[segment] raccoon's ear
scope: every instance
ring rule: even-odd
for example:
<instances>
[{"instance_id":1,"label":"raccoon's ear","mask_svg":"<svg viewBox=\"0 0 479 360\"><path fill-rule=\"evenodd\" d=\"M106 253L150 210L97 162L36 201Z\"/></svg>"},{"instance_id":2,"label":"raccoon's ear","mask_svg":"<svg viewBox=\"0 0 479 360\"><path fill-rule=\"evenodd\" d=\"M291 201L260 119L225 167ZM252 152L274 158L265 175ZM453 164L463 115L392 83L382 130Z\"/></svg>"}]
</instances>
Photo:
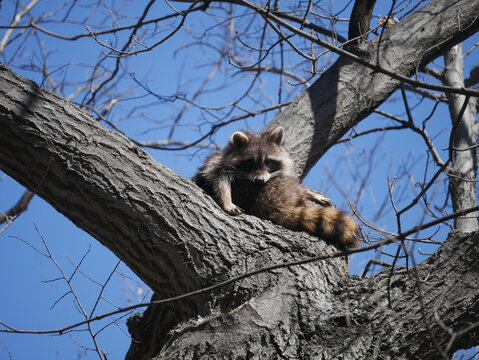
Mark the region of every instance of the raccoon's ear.
<instances>
[{"instance_id":1,"label":"raccoon's ear","mask_svg":"<svg viewBox=\"0 0 479 360\"><path fill-rule=\"evenodd\" d=\"M270 139L276 144L281 146L283 142L283 139L284 131L283 127L277 127L277 128L270 132Z\"/></svg>"},{"instance_id":2,"label":"raccoon's ear","mask_svg":"<svg viewBox=\"0 0 479 360\"><path fill-rule=\"evenodd\" d=\"M245 133L240 131L237 131L233 133L230 139L230 143L237 147L243 146L243 145L247 144L250 140L250 138Z\"/></svg>"}]
</instances>

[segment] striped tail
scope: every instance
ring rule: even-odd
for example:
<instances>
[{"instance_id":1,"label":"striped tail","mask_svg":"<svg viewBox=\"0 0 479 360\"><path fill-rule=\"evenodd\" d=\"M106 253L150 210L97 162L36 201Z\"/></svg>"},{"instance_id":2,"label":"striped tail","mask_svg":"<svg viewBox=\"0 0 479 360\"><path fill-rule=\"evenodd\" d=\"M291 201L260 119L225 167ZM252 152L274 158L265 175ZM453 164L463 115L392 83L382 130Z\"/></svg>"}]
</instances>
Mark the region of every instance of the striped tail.
<instances>
[{"instance_id":1,"label":"striped tail","mask_svg":"<svg viewBox=\"0 0 479 360\"><path fill-rule=\"evenodd\" d=\"M360 244L359 227L353 218L331 206L319 208L314 206L310 207L307 206L294 208L293 217L296 218L296 228L305 230L329 242L338 243L348 249L359 247Z\"/></svg>"}]
</instances>

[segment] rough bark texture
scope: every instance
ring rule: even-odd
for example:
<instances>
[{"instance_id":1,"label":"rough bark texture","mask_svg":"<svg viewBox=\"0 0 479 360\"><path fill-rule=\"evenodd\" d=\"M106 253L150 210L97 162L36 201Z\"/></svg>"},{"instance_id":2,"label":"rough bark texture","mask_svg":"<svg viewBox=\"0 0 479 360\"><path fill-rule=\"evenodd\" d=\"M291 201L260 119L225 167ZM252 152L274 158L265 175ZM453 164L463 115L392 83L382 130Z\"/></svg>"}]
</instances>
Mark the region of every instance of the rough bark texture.
<instances>
[{"instance_id":1,"label":"rough bark texture","mask_svg":"<svg viewBox=\"0 0 479 360\"><path fill-rule=\"evenodd\" d=\"M122 135L110 132L84 112L0 66L0 168L41 197L114 252L162 298L187 292L263 266L333 252L334 248L311 236L286 230L250 216L230 217L225 214L191 182L178 176L151 158ZM450 336L433 317L435 309L442 322L456 332L479 320L479 292L477 279L479 270L478 234L458 234L452 236L436 254L418 267L420 292L412 269L395 273L391 285L391 310L385 299L388 272L363 280L347 274L347 261L338 258L257 275L216 291L156 309L152 307L142 321L129 320L133 336L147 336L141 346L130 350L131 359L150 358L159 351L169 330L175 330L158 358L278 358L346 358L437 359L439 351L445 352ZM291 148L303 174L348 129L367 115L398 86L397 82L340 59L314 86L275 121L288 129ZM381 52L381 65L409 75L416 65L437 55L434 44L460 40L478 26L477 17L479 1L441 1L431 2L413 21L405 20L386 32ZM458 334L449 351L478 344L477 327L462 335ZM461 28L456 27L458 16L461 20ZM409 45L423 42L422 48ZM138 323L150 325L144 329ZM426 306L419 306L419 298Z\"/></svg>"},{"instance_id":2,"label":"rough bark texture","mask_svg":"<svg viewBox=\"0 0 479 360\"><path fill-rule=\"evenodd\" d=\"M356 42L357 43L361 42L368 39L368 33L370 29L370 24L372 13L376 0L356 0L354 4L349 23L348 38L350 40L358 38Z\"/></svg>"},{"instance_id":3,"label":"rough bark texture","mask_svg":"<svg viewBox=\"0 0 479 360\"><path fill-rule=\"evenodd\" d=\"M456 174L449 177L450 190L453 206L453 210L457 211L475 206L476 202L475 186L477 163L477 145L476 106L477 98L468 99L468 104L461 116L461 113L466 97L462 95L452 94L447 94L448 102L453 125L456 121L460 121L455 129L454 140L454 161L453 168ZM459 44L447 51L444 57L445 63L444 79L447 86L464 87L464 61L462 51L462 46ZM472 213L455 219L455 229L465 232L474 231L478 229L477 213Z\"/></svg>"},{"instance_id":4,"label":"rough bark texture","mask_svg":"<svg viewBox=\"0 0 479 360\"><path fill-rule=\"evenodd\" d=\"M190 181L175 174L154 160L125 137L109 131L94 120L90 115L0 65L0 169L43 198L59 211L110 249L156 292L160 299L188 292L269 264L292 260L321 253L332 252L334 248L304 233L293 232L250 216L231 217L226 214L206 195ZM161 329L155 328L160 340L155 340L156 345L167 339L164 334L180 320L193 316L203 316L238 306L277 281L277 275L264 274L215 292L214 296L198 296L173 305L174 312L166 308L166 318L162 318ZM330 273L347 275L347 265L344 259L331 260Z\"/></svg>"},{"instance_id":5,"label":"rough bark texture","mask_svg":"<svg viewBox=\"0 0 479 360\"><path fill-rule=\"evenodd\" d=\"M266 128L271 129L279 125L285 127L286 145L296 162L298 174L305 175L324 153L332 146L351 128L371 113L399 87L399 81L346 59L341 58L332 66L304 93L300 96L272 122ZM425 6L383 33L380 46L377 45L378 37L367 43L359 44L354 50L370 63L375 64L401 75L410 76L422 65L443 54L446 49L458 43L479 29L479 0L436 0Z\"/></svg>"},{"instance_id":6,"label":"rough bark texture","mask_svg":"<svg viewBox=\"0 0 479 360\"><path fill-rule=\"evenodd\" d=\"M191 359L216 354L217 358L238 359L268 359L272 358L301 359L440 359L437 343L444 354L451 336L435 319L435 314L454 333L466 328L478 320L479 306L479 284L476 279L479 274L479 233L466 234L456 233L430 258L418 266L419 286L413 269L395 272L391 282L391 308L388 303L387 293L389 269L372 278L362 279L356 276L339 276L326 262L319 272L317 267L303 266L281 271L281 281L263 293L229 312L179 327L175 331L175 339L154 359ZM479 332L477 328L457 338L451 345L447 353L477 345ZM424 306L420 305L419 296Z\"/></svg>"},{"instance_id":7,"label":"rough bark texture","mask_svg":"<svg viewBox=\"0 0 479 360\"><path fill-rule=\"evenodd\" d=\"M31 189L37 188L47 168L47 174L37 193L112 250L155 290L159 298L182 293L266 265L334 251L322 241L301 233L295 233L248 216L233 219L225 215L189 181L175 175L135 147L123 136L109 132L86 114L2 67L0 71L0 168ZM170 317L153 317L149 340L144 349L151 358L166 334L181 318L190 320L174 328L174 334L158 358L194 357L202 355L215 358L313 358L354 358L379 354L385 358L435 358L438 353L426 328L430 327L443 351L450 337L431 316L436 309L441 319L455 330L459 330L478 320L479 294L477 279L479 269L478 234L467 235L458 234L430 259L419 267L419 276L428 281L422 285L426 315L422 318L415 279L403 271L395 274L392 283L392 310L388 310L385 298L387 272L365 281L348 275L345 259L334 259L272 272L249 278L212 294L173 304L166 312ZM458 336L451 349L476 345L477 327L462 336ZM166 313L163 308L149 313L159 315ZM134 336L139 331L132 326ZM137 354L134 358L145 358Z\"/></svg>"}]
</instances>

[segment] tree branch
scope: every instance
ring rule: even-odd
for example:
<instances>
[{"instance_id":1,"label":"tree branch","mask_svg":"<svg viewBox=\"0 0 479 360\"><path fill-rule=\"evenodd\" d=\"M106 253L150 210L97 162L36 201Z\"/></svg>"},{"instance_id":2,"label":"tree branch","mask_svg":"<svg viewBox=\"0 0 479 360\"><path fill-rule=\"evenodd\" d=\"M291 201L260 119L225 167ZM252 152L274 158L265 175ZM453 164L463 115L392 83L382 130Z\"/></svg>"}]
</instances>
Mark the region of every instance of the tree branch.
<instances>
[{"instance_id":1,"label":"tree branch","mask_svg":"<svg viewBox=\"0 0 479 360\"><path fill-rule=\"evenodd\" d=\"M270 129L280 125L285 128L287 148L297 161L297 170L303 177L324 153L332 146L351 128L371 113L397 89L402 82L387 75L370 71L362 65L342 57L309 88L275 119L266 127ZM419 68L436 57L440 56L447 47L459 42L479 29L479 19L476 15L479 11L479 0L469 1L457 0L452 4L446 0L437 0L431 2L408 17L384 32L380 49L380 65L392 73L405 77L411 76ZM376 58L378 47L377 38L368 43L359 45L363 60L373 65ZM459 20L462 28L456 27Z\"/></svg>"},{"instance_id":2,"label":"tree branch","mask_svg":"<svg viewBox=\"0 0 479 360\"><path fill-rule=\"evenodd\" d=\"M376 0L356 0L351 14L349 25L348 37L351 41L351 39L358 38L362 41L367 40L367 35L369 31L369 27L371 19L372 13Z\"/></svg>"},{"instance_id":3,"label":"tree branch","mask_svg":"<svg viewBox=\"0 0 479 360\"><path fill-rule=\"evenodd\" d=\"M6 212L5 213L1 212L0 213L0 224L1 224L8 221L13 218L15 218L18 216L27 209L28 205L34 194L34 193L31 192L27 190L13 207Z\"/></svg>"},{"instance_id":4,"label":"tree branch","mask_svg":"<svg viewBox=\"0 0 479 360\"><path fill-rule=\"evenodd\" d=\"M479 332L479 326L473 327L479 318L479 286L474 279L476 273L469 270L479 265L479 231L468 235L456 233L432 256L417 267L422 289L421 293L423 297L419 298L416 279L409 275L409 269L402 269L392 274L392 309L387 308L387 283L389 276L389 268L372 278L361 279L357 276L335 278L327 284L319 284L323 277L315 278L317 287L307 287L307 283L299 281L296 275L308 267L302 267L295 272L282 272L282 281L262 295L254 298L232 311L178 326L175 331L175 341L165 347L155 359L182 358L195 355L213 354L224 357L239 356L253 350L249 348L262 337L261 346L253 348L258 358L269 358L273 354L291 355L300 358L337 358L375 358L378 352L390 358L437 359L440 349L450 354L456 350L476 345ZM292 330L287 336L288 342L281 341L281 334L272 329ZM430 332L434 333L439 350L431 340ZM452 334L442 328L442 323L452 328ZM464 302L458 294L464 294L467 290L468 295ZM463 316L463 308L468 308L468 316ZM436 313L443 323L435 319ZM421 320L423 310L426 318ZM421 309L420 302L425 305Z\"/></svg>"},{"instance_id":5,"label":"tree branch","mask_svg":"<svg viewBox=\"0 0 479 360\"><path fill-rule=\"evenodd\" d=\"M33 190L60 212L111 250L162 298L185 293L271 263L289 261L318 253L330 252L334 249L312 236L287 230L251 216L229 217L212 200L190 181L179 176L155 161L123 135L109 131L83 111L1 66L0 71L0 168L27 188ZM161 323L163 337L172 326L188 316L210 314L216 308L230 308L245 301L269 285L272 276L266 275L254 280L254 287L250 288L252 281L247 279L215 293L214 300L207 293L174 305L175 315ZM347 265L343 258L330 262L335 272L347 274ZM231 292L238 294L231 300ZM249 261L243 261L247 252Z\"/></svg>"}]
</instances>

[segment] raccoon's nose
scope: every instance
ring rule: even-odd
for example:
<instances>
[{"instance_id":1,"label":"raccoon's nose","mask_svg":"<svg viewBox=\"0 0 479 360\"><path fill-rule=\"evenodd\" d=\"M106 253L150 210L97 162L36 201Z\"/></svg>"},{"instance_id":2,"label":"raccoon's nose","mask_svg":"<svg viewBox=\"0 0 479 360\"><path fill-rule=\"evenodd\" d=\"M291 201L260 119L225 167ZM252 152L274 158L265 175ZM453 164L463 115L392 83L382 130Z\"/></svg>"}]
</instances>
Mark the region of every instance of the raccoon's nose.
<instances>
[{"instance_id":1,"label":"raccoon's nose","mask_svg":"<svg viewBox=\"0 0 479 360\"><path fill-rule=\"evenodd\" d=\"M256 177L255 175L254 182L257 184L263 184L267 182L269 178L269 176L261 175L257 175Z\"/></svg>"}]
</instances>

